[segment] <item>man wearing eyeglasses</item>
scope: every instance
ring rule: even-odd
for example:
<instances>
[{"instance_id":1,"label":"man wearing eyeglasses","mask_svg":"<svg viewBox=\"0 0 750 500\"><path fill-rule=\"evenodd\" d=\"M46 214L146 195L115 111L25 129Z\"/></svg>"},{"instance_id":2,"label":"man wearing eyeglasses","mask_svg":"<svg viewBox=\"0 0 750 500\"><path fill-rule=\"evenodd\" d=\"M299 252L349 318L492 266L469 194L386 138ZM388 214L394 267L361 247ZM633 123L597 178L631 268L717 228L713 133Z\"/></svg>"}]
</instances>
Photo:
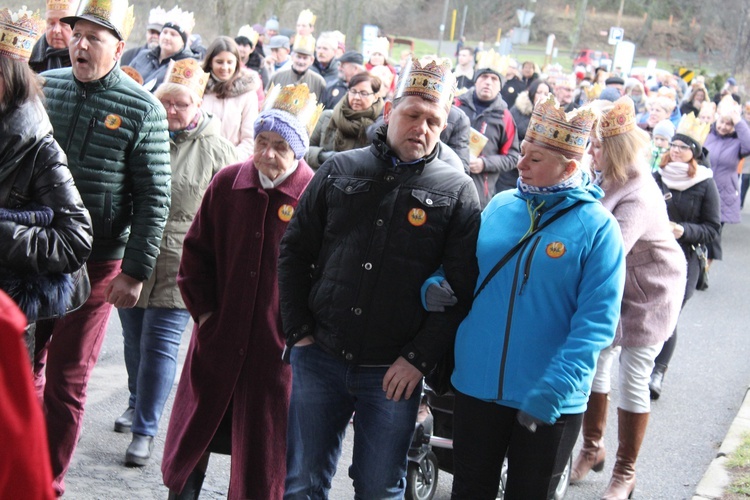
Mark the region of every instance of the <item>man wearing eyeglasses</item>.
<instances>
[{"instance_id":1,"label":"man wearing eyeglasses","mask_svg":"<svg viewBox=\"0 0 750 500\"><path fill-rule=\"evenodd\" d=\"M298 34L295 38L291 56L291 64L273 74L266 88L266 93L275 85L279 85L283 87L287 85L296 85L306 83L311 92L318 98L322 96L326 88L326 82L324 78L310 69L315 60L315 53L316 43L315 38L310 35L303 36Z\"/></svg>"},{"instance_id":2,"label":"man wearing eyeglasses","mask_svg":"<svg viewBox=\"0 0 750 500\"><path fill-rule=\"evenodd\" d=\"M67 154L69 168L93 223L94 237L93 251L87 264L91 285L91 295L82 307L60 319L37 323L34 373L37 390L43 398L54 479L53 485L58 496L64 493L64 478L80 435L88 381L99 354L112 307L131 308L136 304L144 283L153 272L170 206L171 169L166 114L160 102L121 70L118 64L133 22L127 2L112 3L108 11L92 0L84 0L76 15L60 19L72 28L69 50L72 67L44 72L45 104L54 129L54 136Z\"/></svg>"}]
</instances>

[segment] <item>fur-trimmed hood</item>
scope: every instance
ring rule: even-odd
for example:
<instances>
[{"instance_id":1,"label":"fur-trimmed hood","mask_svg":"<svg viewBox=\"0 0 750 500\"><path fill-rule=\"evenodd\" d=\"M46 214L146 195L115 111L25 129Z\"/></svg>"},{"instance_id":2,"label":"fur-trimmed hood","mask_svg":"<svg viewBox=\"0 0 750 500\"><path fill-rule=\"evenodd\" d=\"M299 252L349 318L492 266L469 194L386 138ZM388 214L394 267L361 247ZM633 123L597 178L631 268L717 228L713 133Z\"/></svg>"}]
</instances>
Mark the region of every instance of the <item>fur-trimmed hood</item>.
<instances>
[{"instance_id":1,"label":"fur-trimmed hood","mask_svg":"<svg viewBox=\"0 0 750 500\"><path fill-rule=\"evenodd\" d=\"M239 77L233 81L231 85L224 89L223 95L220 97L229 98L240 96L248 92L256 92L260 86L260 78L258 73L251 69L245 67L241 68ZM212 93L221 94L222 82L219 82L211 75L205 91L207 94Z\"/></svg>"},{"instance_id":2,"label":"fur-trimmed hood","mask_svg":"<svg viewBox=\"0 0 750 500\"><path fill-rule=\"evenodd\" d=\"M517 97L514 105L521 114L529 116L532 114L533 109L533 105L529 97L528 91L524 91L519 93Z\"/></svg>"}]
</instances>

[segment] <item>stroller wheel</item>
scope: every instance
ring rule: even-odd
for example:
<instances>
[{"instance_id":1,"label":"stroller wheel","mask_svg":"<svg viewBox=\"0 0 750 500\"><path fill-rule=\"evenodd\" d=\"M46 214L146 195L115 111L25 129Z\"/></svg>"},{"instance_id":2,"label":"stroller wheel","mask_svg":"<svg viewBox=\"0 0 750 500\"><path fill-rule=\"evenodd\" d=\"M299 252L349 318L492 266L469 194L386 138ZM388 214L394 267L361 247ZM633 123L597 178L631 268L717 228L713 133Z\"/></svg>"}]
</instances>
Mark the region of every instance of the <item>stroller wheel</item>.
<instances>
[{"instance_id":1,"label":"stroller wheel","mask_svg":"<svg viewBox=\"0 0 750 500\"><path fill-rule=\"evenodd\" d=\"M409 462L407 474L407 483L405 497L408 500L431 500L434 496L437 490L438 472L438 465L436 455L430 450L420 463Z\"/></svg>"}]
</instances>

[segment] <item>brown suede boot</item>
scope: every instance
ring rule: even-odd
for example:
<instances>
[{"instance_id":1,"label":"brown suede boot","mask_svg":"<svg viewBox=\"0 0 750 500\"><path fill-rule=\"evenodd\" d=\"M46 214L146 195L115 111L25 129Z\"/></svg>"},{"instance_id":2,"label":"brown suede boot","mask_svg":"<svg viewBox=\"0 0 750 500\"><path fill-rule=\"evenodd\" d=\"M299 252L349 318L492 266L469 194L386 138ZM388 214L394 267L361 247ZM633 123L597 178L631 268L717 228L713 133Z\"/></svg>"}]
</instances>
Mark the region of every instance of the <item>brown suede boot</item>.
<instances>
[{"instance_id":1,"label":"brown suede boot","mask_svg":"<svg viewBox=\"0 0 750 500\"><path fill-rule=\"evenodd\" d=\"M645 433L650 413L632 413L618 408L618 450L611 480L607 489L603 495L601 500L617 500L630 498L635 488L635 464Z\"/></svg>"},{"instance_id":2,"label":"brown suede boot","mask_svg":"<svg viewBox=\"0 0 750 500\"><path fill-rule=\"evenodd\" d=\"M590 393L587 410L584 414L582 426L583 446L573 464L571 473L570 482L574 483L582 481L588 474L591 469L598 473L603 469L605 458L605 452L603 436L606 425L609 402L608 394L600 393Z\"/></svg>"}]
</instances>

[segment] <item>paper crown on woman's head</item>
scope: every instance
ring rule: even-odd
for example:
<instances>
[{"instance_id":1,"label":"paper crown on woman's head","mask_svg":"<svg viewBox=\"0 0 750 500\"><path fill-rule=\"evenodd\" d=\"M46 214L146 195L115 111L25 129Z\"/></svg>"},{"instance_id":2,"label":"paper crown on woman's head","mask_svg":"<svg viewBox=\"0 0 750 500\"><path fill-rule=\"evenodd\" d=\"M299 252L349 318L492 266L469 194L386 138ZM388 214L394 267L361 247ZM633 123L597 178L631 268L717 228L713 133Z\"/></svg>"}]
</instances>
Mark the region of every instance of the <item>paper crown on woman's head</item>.
<instances>
[{"instance_id":1,"label":"paper crown on woman's head","mask_svg":"<svg viewBox=\"0 0 750 500\"><path fill-rule=\"evenodd\" d=\"M169 11L167 11L164 17L164 25L173 25L180 28L181 31L187 34L191 34L195 26L195 20L193 12L183 10L176 6Z\"/></svg>"},{"instance_id":2,"label":"paper crown on woman's head","mask_svg":"<svg viewBox=\"0 0 750 500\"><path fill-rule=\"evenodd\" d=\"M74 16L61 18L61 21L74 26L78 20L84 20L97 24L113 31L116 36L122 41L126 41L130 34L134 25L135 20L134 11L134 6L128 4L128 0L82 0Z\"/></svg>"},{"instance_id":3,"label":"paper crown on woman's head","mask_svg":"<svg viewBox=\"0 0 750 500\"><path fill-rule=\"evenodd\" d=\"M165 83L175 83L187 87L196 93L198 97L202 98L209 79L209 73L205 72L198 61L192 58L187 58L176 61L174 60L170 61L165 78Z\"/></svg>"},{"instance_id":4,"label":"paper crown on woman's head","mask_svg":"<svg viewBox=\"0 0 750 500\"><path fill-rule=\"evenodd\" d=\"M256 47L260 34L248 24L241 26L237 34L237 38L243 37L248 39L251 43L252 47Z\"/></svg>"},{"instance_id":5,"label":"paper crown on woman's head","mask_svg":"<svg viewBox=\"0 0 750 500\"><path fill-rule=\"evenodd\" d=\"M682 116L675 133L673 140L679 135L689 138L697 144L698 148L702 148L711 127L711 123L704 123L697 118L693 112Z\"/></svg>"},{"instance_id":6,"label":"paper crown on woman's head","mask_svg":"<svg viewBox=\"0 0 750 500\"><path fill-rule=\"evenodd\" d=\"M38 11L33 13L24 6L17 12L11 12L6 8L0 10L0 56L22 61L28 61L30 57L34 45L37 40L44 32L46 24Z\"/></svg>"},{"instance_id":7,"label":"paper crown on woman's head","mask_svg":"<svg viewBox=\"0 0 750 500\"><path fill-rule=\"evenodd\" d=\"M297 24L307 24L314 27L316 21L316 17L310 9L304 9L299 15L297 20Z\"/></svg>"},{"instance_id":8,"label":"paper crown on woman's head","mask_svg":"<svg viewBox=\"0 0 750 500\"><path fill-rule=\"evenodd\" d=\"M443 105L451 102L456 90L456 79L452 72L450 62L438 59L426 59L421 62L416 59L410 59L400 72L394 99L409 96L418 96L437 103Z\"/></svg>"},{"instance_id":9,"label":"paper crown on woman's head","mask_svg":"<svg viewBox=\"0 0 750 500\"><path fill-rule=\"evenodd\" d=\"M623 96L616 100L613 107L605 112L603 112L598 124L599 128L599 132L602 138L612 137L618 135L628 132L636 128L636 118L634 104L633 100L628 96Z\"/></svg>"},{"instance_id":10,"label":"paper crown on woman's head","mask_svg":"<svg viewBox=\"0 0 750 500\"><path fill-rule=\"evenodd\" d=\"M275 85L270 90L266 97L263 110L255 121L254 128L256 136L263 131L269 131L276 132L284 138L293 150L297 159L302 158L309 147L309 138L317 123L323 110L323 105L317 103L316 95L310 91L306 83L285 86Z\"/></svg>"},{"instance_id":11,"label":"paper crown on woman's head","mask_svg":"<svg viewBox=\"0 0 750 500\"><path fill-rule=\"evenodd\" d=\"M575 110L567 114L558 104L554 96L550 95L547 100L539 103L534 107L524 141L536 144L561 154L567 158L581 159L585 151L590 133L597 116L591 108L587 106Z\"/></svg>"}]
</instances>

